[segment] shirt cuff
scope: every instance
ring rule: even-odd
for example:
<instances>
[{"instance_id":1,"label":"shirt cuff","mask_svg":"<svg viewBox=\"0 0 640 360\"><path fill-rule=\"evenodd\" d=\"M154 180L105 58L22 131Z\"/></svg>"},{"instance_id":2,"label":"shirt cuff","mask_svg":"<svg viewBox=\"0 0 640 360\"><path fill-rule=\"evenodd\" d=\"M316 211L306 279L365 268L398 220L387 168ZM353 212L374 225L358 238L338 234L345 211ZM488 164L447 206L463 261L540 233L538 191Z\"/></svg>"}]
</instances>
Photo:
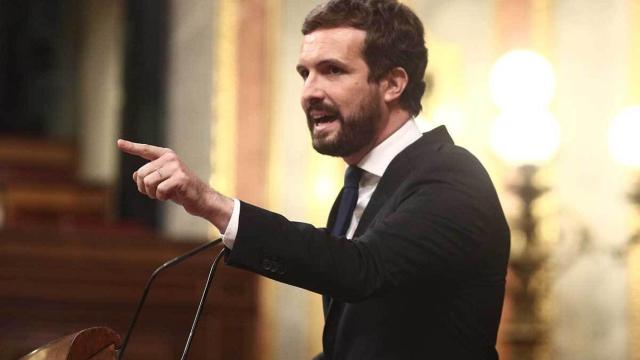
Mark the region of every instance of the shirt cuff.
<instances>
[{"instance_id":1,"label":"shirt cuff","mask_svg":"<svg viewBox=\"0 0 640 360\"><path fill-rule=\"evenodd\" d=\"M232 214L224 234L222 234L222 239L223 243L227 248L232 249L234 244L238 229L239 221L240 206L240 202L238 199L234 199L234 204Z\"/></svg>"}]
</instances>

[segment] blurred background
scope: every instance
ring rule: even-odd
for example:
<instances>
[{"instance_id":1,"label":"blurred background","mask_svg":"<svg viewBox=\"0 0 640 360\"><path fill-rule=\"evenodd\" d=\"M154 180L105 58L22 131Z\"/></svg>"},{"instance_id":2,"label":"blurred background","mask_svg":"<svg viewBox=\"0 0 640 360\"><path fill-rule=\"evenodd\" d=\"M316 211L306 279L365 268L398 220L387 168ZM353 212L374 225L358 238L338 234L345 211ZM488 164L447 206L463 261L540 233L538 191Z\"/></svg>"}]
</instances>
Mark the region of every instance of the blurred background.
<instances>
[{"instance_id":1,"label":"blurred background","mask_svg":"<svg viewBox=\"0 0 640 360\"><path fill-rule=\"evenodd\" d=\"M224 193L322 227L341 182L344 166L339 159L325 158L313 152L298 99L302 83L295 71L304 16L319 0L0 0L0 358L14 359L51 340L89 326L108 325L123 335L147 276L164 261L218 235L216 228L173 205L146 200L137 193L130 176L142 162L119 153L114 144L118 137L173 148L196 173ZM416 119L424 131L444 123L458 144L471 150L485 164L495 183L512 228L512 254L498 348L503 359L640 359L640 251L637 246L640 184L640 0L404 0L423 19L430 56L422 114ZM193 359L308 359L321 349L322 319L321 296L222 266L194 346ZM207 253L159 283L128 350L132 357L144 359L176 358L186 337L187 329L212 253Z\"/></svg>"}]
</instances>

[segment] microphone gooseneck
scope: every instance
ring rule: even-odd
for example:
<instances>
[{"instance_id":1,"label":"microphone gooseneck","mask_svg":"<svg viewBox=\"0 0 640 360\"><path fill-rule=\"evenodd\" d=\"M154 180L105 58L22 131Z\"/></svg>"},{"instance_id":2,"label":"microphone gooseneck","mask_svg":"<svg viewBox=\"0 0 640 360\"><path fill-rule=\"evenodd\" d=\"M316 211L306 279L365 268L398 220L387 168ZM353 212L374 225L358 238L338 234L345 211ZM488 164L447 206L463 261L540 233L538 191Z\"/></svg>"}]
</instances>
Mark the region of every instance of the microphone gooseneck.
<instances>
[{"instance_id":1,"label":"microphone gooseneck","mask_svg":"<svg viewBox=\"0 0 640 360\"><path fill-rule=\"evenodd\" d=\"M166 262L155 270L149 278L145 287L141 298L138 304L122 344L118 350L118 360L122 359L125 350L127 346L132 332L138 319L139 315L148 295L151 285L159 273L168 268L178 264L191 257L211 247L216 245L222 241L222 239L218 238L202 245L184 254L170 260ZM223 250L218 256L214 262L216 266L220 256L225 250ZM207 282L210 282L209 278Z\"/></svg>"},{"instance_id":2,"label":"microphone gooseneck","mask_svg":"<svg viewBox=\"0 0 640 360\"><path fill-rule=\"evenodd\" d=\"M190 332L187 339L183 353L180 360L185 360L189 351L192 340L200 318L202 313L202 311L208 295L218 263L222 256L229 251L225 246L220 252L215 259L211 266L206 282L201 299L196 312Z\"/></svg>"}]
</instances>

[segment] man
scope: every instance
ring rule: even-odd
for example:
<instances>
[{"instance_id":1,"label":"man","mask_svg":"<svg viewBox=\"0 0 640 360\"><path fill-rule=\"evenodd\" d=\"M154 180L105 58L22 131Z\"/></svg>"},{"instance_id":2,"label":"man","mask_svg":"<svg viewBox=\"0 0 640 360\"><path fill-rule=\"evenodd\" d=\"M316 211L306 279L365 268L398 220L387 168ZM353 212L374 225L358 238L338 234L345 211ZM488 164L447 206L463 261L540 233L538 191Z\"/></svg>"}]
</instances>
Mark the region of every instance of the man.
<instances>
[{"instance_id":1,"label":"man","mask_svg":"<svg viewBox=\"0 0 640 360\"><path fill-rule=\"evenodd\" d=\"M301 99L315 149L324 154L342 157L349 166L344 187L330 215L327 230L289 221L282 216L224 196L195 177L170 149L119 141L121 150L151 160L132 175L140 191L148 196L181 204L190 213L205 218L224 232L224 242L231 250L226 263L324 295L325 324L322 353L317 359L497 359L495 344L504 291L505 273L509 250L509 231L492 183L480 163L468 151L454 145L443 126L421 135L412 118L420 112L427 58L422 24L412 11L395 0L333 0L312 10L303 24L303 40L297 70L304 82Z\"/></svg>"}]
</instances>

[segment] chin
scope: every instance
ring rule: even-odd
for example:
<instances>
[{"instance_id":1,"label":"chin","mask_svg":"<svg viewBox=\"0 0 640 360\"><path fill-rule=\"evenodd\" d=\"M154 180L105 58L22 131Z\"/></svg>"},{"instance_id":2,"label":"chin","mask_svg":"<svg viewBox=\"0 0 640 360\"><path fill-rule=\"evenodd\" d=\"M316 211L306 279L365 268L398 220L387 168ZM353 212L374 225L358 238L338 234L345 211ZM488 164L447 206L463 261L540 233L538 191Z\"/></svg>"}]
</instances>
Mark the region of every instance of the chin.
<instances>
[{"instance_id":1,"label":"chin","mask_svg":"<svg viewBox=\"0 0 640 360\"><path fill-rule=\"evenodd\" d=\"M323 155L334 156L342 156L340 153L339 148L333 143L328 143L324 141L317 141L315 138L312 143L312 145L315 151Z\"/></svg>"},{"instance_id":2,"label":"chin","mask_svg":"<svg viewBox=\"0 0 640 360\"><path fill-rule=\"evenodd\" d=\"M313 147L317 150L327 148L333 148L337 146L339 141L339 134L335 132L329 133L312 134L312 141Z\"/></svg>"},{"instance_id":3,"label":"chin","mask_svg":"<svg viewBox=\"0 0 640 360\"><path fill-rule=\"evenodd\" d=\"M323 155L338 157L345 157L354 154L357 150L352 149L345 144L340 142L332 141L319 141L315 138L312 143L314 150Z\"/></svg>"}]
</instances>

